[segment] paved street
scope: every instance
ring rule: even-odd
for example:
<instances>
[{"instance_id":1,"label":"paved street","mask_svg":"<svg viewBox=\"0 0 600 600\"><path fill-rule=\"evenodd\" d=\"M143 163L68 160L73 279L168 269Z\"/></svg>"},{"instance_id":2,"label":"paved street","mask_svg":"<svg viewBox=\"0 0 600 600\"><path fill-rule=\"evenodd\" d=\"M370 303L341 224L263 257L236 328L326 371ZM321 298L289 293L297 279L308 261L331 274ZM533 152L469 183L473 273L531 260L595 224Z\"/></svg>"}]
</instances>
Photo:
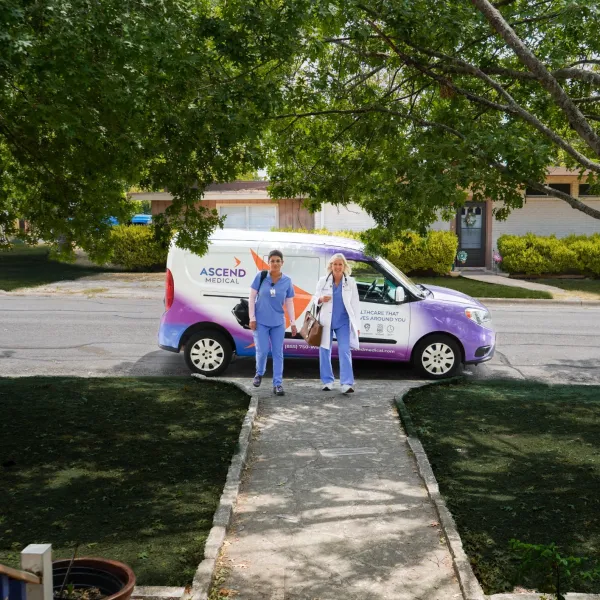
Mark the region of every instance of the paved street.
<instances>
[{"instance_id":1,"label":"paved street","mask_svg":"<svg viewBox=\"0 0 600 600\"><path fill-rule=\"evenodd\" d=\"M184 375L188 373L182 356L160 350L156 345L156 334L163 303L159 300L108 298L87 299L68 297L0 296L0 376L19 376L39 374L56 375ZM570 381L584 383L600 383L600 307L587 307L556 305L511 305L507 303L490 307L499 336L498 351L493 360L483 366L467 368L473 377L507 376L521 378L537 377L552 381ZM361 361L356 366L357 379L409 380L417 378L414 372L405 365ZM318 375L316 362L297 359L286 361L286 378L314 378ZM253 360L241 359L230 366L226 377L250 377L253 373Z\"/></svg>"}]
</instances>

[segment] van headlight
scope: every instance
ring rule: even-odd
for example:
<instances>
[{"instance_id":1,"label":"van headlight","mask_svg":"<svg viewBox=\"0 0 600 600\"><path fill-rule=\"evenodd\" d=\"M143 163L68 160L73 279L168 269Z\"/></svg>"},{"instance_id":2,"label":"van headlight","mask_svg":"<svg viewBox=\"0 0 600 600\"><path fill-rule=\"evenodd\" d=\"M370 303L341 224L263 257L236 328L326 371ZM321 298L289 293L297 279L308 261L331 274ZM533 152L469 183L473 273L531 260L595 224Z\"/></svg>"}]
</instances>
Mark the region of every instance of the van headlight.
<instances>
[{"instance_id":1,"label":"van headlight","mask_svg":"<svg viewBox=\"0 0 600 600\"><path fill-rule=\"evenodd\" d=\"M488 310L477 308L465 308L465 316L469 319L481 326L487 327L491 327L491 316Z\"/></svg>"}]
</instances>

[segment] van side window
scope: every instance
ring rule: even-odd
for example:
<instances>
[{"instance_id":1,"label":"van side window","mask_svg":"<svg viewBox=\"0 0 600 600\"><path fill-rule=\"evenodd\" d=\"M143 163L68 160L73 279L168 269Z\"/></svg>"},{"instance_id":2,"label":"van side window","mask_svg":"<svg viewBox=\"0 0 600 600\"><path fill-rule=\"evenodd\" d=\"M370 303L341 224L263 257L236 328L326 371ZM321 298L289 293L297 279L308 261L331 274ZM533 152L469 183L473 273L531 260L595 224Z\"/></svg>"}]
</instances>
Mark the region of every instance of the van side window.
<instances>
[{"instance_id":1,"label":"van side window","mask_svg":"<svg viewBox=\"0 0 600 600\"><path fill-rule=\"evenodd\" d=\"M370 302L384 304L395 304L395 290L397 286L394 282L390 281L379 269L377 264L365 261L358 261L350 260L349 263L352 268L352 275L356 280L359 293L360 302Z\"/></svg>"}]
</instances>

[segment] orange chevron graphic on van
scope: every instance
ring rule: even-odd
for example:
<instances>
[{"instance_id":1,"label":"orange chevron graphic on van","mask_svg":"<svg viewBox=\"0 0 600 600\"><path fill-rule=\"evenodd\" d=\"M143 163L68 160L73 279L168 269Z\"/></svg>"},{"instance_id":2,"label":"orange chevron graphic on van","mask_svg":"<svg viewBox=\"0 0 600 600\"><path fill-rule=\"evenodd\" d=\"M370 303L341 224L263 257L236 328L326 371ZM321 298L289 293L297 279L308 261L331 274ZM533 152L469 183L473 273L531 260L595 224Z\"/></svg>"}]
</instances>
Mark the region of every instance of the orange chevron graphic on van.
<instances>
[{"instance_id":1,"label":"orange chevron graphic on van","mask_svg":"<svg viewBox=\"0 0 600 600\"><path fill-rule=\"evenodd\" d=\"M296 316L299 317L302 312L307 308L312 298L312 294L302 289L295 285L293 285L295 294L294 301L294 308ZM259 257L257 253L251 250L252 256L256 265L259 270L269 270L269 267L267 263ZM286 329L289 327L290 321L286 313Z\"/></svg>"},{"instance_id":2,"label":"orange chevron graphic on van","mask_svg":"<svg viewBox=\"0 0 600 600\"><path fill-rule=\"evenodd\" d=\"M237 268L241 262L241 260L236 257L234 257L235 263L235 267Z\"/></svg>"}]
</instances>

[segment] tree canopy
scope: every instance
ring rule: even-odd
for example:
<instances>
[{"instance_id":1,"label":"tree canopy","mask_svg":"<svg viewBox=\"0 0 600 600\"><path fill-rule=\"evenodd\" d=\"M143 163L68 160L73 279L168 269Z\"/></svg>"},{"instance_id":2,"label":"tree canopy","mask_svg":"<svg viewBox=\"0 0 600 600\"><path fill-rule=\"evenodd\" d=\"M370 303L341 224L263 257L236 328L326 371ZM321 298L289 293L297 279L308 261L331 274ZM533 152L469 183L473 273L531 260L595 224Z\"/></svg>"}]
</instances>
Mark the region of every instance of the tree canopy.
<instances>
[{"instance_id":1,"label":"tree canopy","mask_svg":"<svg viewBox=\"0 0 600 600\"><path fill-rule=\"evenodd\" d=\"M284 62L300 48L296 36L300 20L310 13L308 3L294 0L284 2L189 0L1 0L0 5L0 227L7 237L15 233L15 218L27 219L31 227L29 237L63 241L63 247L96 247L109 232L108 217L126 219L132 208L125 195L132 185L151 190L169 189L176 201L158 221L158 229L167 233L176 226L181 244L202 252L209 232L220 222L217 214L196 206L206 185L214 181L229 181L241 172L252 172L265 164L260 134L266 118L277 108Z\"/></svg>"},{"instance_id":2,"label":"tree canopy","mask_svg":"<svg viewBox=\"0 0 600 600\"><path fill-rule=\"evenodd\" d=\"M600 38L597 34L600 8L596 0L485 0L184 0L1 0L0 5L0 229L10 236L17 217L29 220L31 237L65 241L64 247L96 248L109 231L108 217L126 218L131 208L125 193L132 185L151 190L169 189L175 201L156 221L157 230L167 235L177 227L180 245L202 253L209 233L221 223L217 214L197 206L206 186L264 167L267 159L273 194L279 197L303 196L313 210L325 202L360 203L379 224L369 235L382 241L405 229L423 229L440 215L450 216L471 191L475 200L492 197L500 219L522 204L525 185L557 197L596 219L600 213L572 196L544 186L548 166L560 164L591 174L587 181L595 187L600 169Z\"/></svg>"},{"instance_id":3,"label":"tree canopy","mask_svg":"<svg viewBox=\"0 0 600 600\"><path fill-rule=\"evenodd\" d=\"M595 186L600 168L600 38L597 34L600 6L596 0L498 0L493 6L488 0L332 0L325 4L316 29L285 85L285 109L271 127L269 140L272 150L270 170L274 194L281 197L304 195L315 210L323 202L357 202L375 218L378 226L369 232L371 238L384 240L406 228L423 229L441 214L449 217L471 192L474 200L494 199L497 218L505 218L512 209L523 206L523 188L528 187L558 198L596 219L600 212L570 195L544 185L548 167L561 164L590 175L588 182Z\"/></svg>"}]
</instances>

